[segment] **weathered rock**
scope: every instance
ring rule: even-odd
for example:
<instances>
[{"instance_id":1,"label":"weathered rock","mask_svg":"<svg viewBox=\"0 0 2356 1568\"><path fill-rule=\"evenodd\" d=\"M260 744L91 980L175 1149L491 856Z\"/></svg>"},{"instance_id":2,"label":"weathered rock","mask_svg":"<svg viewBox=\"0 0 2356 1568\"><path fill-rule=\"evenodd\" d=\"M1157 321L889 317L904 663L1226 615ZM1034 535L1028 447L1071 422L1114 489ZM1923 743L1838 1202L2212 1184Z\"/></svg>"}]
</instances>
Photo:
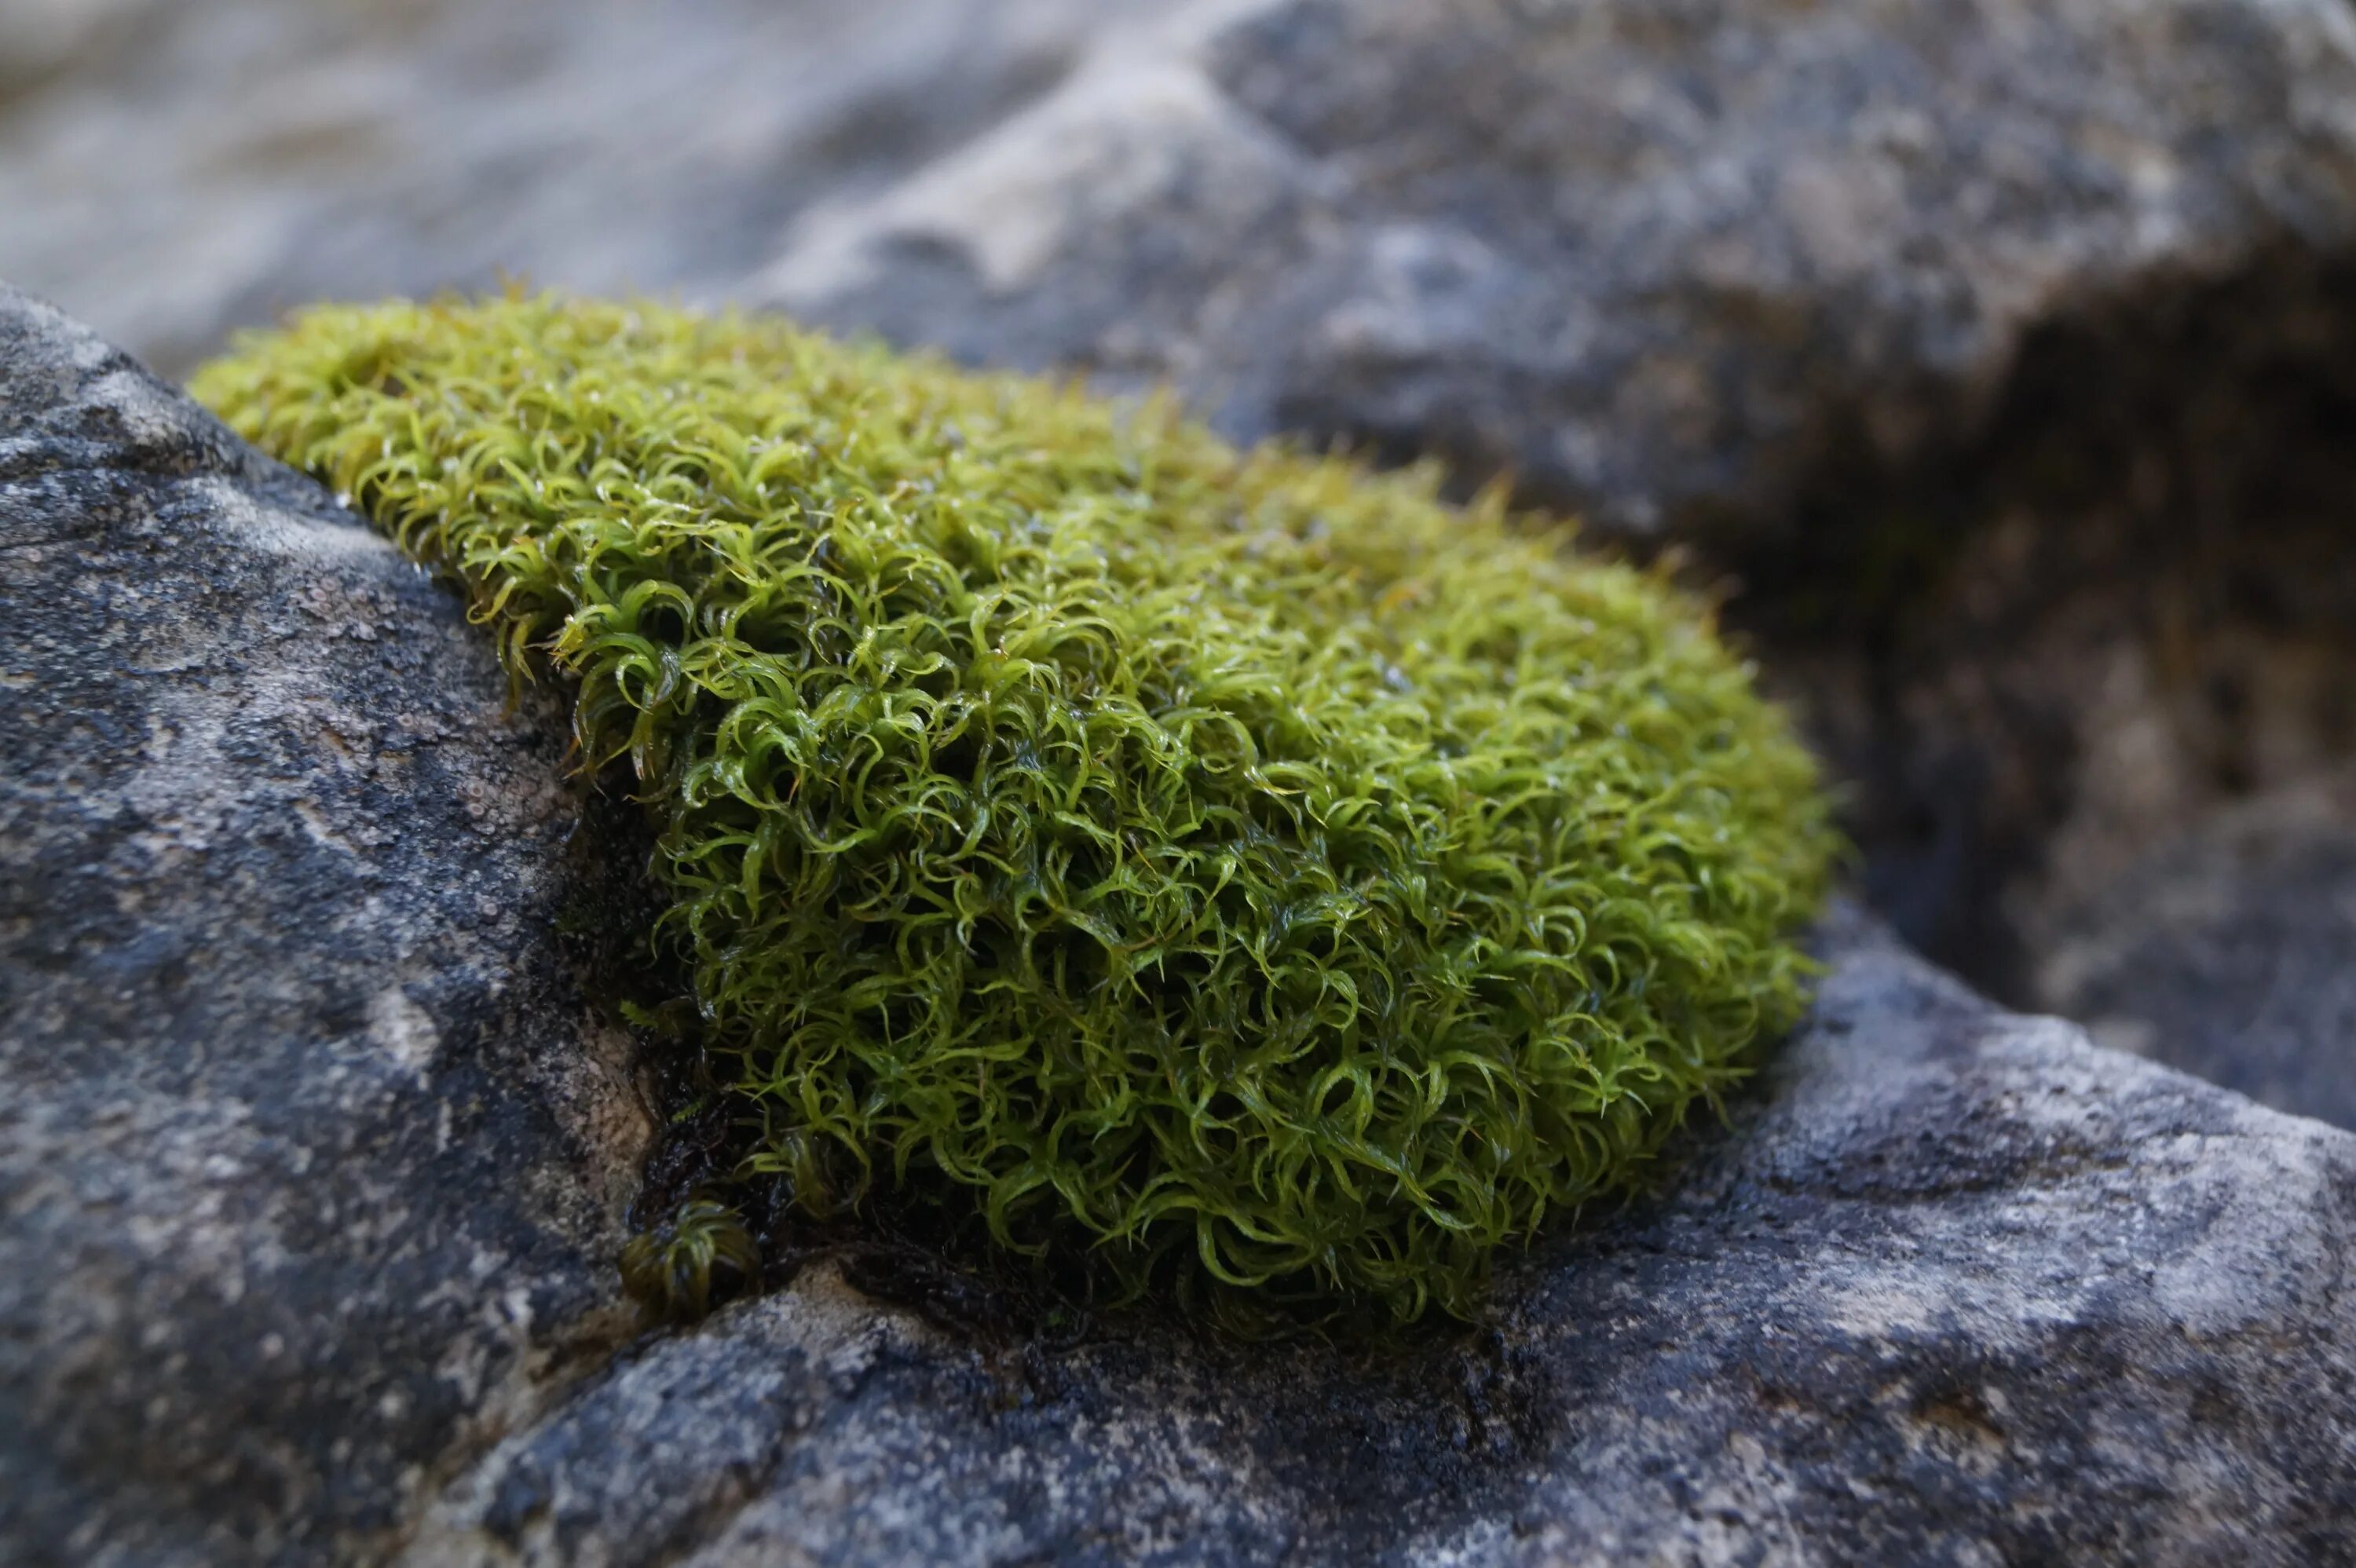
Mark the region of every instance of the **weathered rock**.
<instances>
[{"instance_id":1,"label":"weathered rock","mask_svg":"<svg viewBox=\"0 0 2356 1568\"><path fill-rule=\"evenodd\" d=\"M2097 897L2053 922L2035 979L2046 1003L2089 1021L2098 1038L2205 1077L2285 1110L2356 1127L2356 1085L2349 1063L2356 1040L2356 773L2280 790L2229 809L2153 849Z\"/></svg>"},{"instance_id":2,"label":"weathered rock","mask_svg":"<svg viewBox=\"0 0 2356 1568\"><path fill-rule=\"evenodd\" d=\"M504 270L566 287L740 296L755 281L811 314L1000 362L1083 365L1113 385L1173 377L1234 432L1336 433L1498 469L1631 528L1686 510L1771 517L1827 457L1963 443L2038 323L2251 270L2279 249L2347 248L2356 214L2356 24L2340 0L2100 0L2060 8L1978 0L1844 0L1812 5L1534 0L1010 0L1006 3L713 0L663 10L440 0L224 0L198 13L162 0L29 0L0 32L0 272L61 299L166 369L185 368L228 329L308 300L488 285Z\"/></svg>"},{"instance_id":3,"label":"weathered rock","mask_svg":"<svg viewBox=\"0 0 2356 1568\"><path fill-rule=\"evenodd\" d=\"M1730 1133L1712 1136L1666 1198L1544 1243L1510 1271L1485 1331L1387 1352L1204 1347L1163 1332L1110 1328L1076 1348L991 1349L861 1296L830 1268L626 1359L453 1482L409 1547L413 1563L1473 1563L2335 1560L2356 1549L2356 1309L2338 1284L2355 1250L2356 1139L2091 1044L2071 1025L2002 1014L1863 928L1834 935L1835 967L1815 1017Z\"/></svg>"},{"instance_id":4,"label":"weathered rock","mask_svg":"<svg viewBox=\"0 0 2356 1568\"><path fill-rule=\"evenodd\" d=\"M1231 432L1295 431L1448 456L1474 475L1499 470L1638 533L1683 517L1779 517L1799 479L1861 445L1895 463L1969 436L2033 326L2082 307L2244 271L2278 248L2341 248L2356 237L2356 18L2340 0L2102 0L2060 7L1973 0L1841 0L1805 5L1661 0L1194 0L1157 29L1112 33L1051 96L887 191L838 199L805 220L769 279L773 296L807 315L994 363L1081 366L1112 387L1172 379Z\"/></svg>"},{"instance_id":5,"label":"weathered rock","mask_svg":"<svg viewBox=\"0 0 2356 1568\"><path fill-rule=\"evenodd\" d=\"M1910 942L2001 997L2040 1008L2075 1005L2038 976L2058 950L2099 936L2086 923L2097 908L2139 918L2107 894L2163 844L2244 802L2289 792L2356 764L2356 560L2349 548L2356 451L2356 267L2308 259L2145 308L2121 308L2040 333L2018 368L1994 421L1971 448L1876 496L1869 490L1745 558L1751 591L1730 613L1761 650L1772 685L1804 709L1819 749L1854 787L1851 829L1865 850L1872 901Z\"/></svg>"},{"instance_id":6,"label":"weathered rock","mask_svg":"<svg viewBox=\"0 0 2356 1568\"><path fill-rule=\"evenodd\" d=\"M704 0L657 8L520 0L486 6L457 0L212 0L199 10L166 0L8 0L0 46L0 274L58 301L168 373L218 349L225 332L313 300L493 287L504 272L594 293L637 289L705 299L724 294L774 255L791 219L810 199L885 182L985 128L1057 80L1087 32L1152 0Z\"/></svg>"},{"instance_id":7,"label":"weathered rock","mask_svg":"<svg viewBox=\"0 0 2356 1568\"><path fill-rule=\"evenodd\" d=\"M575 884L556 729L537 705L508 711L504 679L454 603L309 485L259 459L133 363L39 304L0 295L0 611L12 629L0 707L15 738L0 793L0 1558L23 1563L1341 1563L2329 1561L2356 1552L2356 1305L2340 1286L2356 1255L2356 1137L2092 1044L2072 1026L2003 1014L1846 914L1825 933L1831 971L1812 1019L1655 1199L1558 1232L1506 1267L1489 1324L1392 1347L1234 1347L1145 1317L1048 1333L1009 1319L940 1264L841 1246L775 1293L620 1350L608 1257L647 1134L624 1045L584 997L552 924L568 905L614 892Z\"/></svg>"},{"instance_id":8,"label":"weathered rock","mask_svg":"<svg viewBox=\"0 0 2356 1568\"><path fill-rule=\"evenodd\" d=\"M564 729L540 701L508 711L508 680L456 601L311 484L259 457L168 386L45 305L0 287L0 720L10 741L0 772L0 1559L15 1563L314 1563L376 1557L441 1470L527 1405L530 1389L626 1328L612 1261L648 1127L624 1036L586 1001L552 926L579 887L560 848L576 815L561 776Z\"/></svg>"}]
</instances>

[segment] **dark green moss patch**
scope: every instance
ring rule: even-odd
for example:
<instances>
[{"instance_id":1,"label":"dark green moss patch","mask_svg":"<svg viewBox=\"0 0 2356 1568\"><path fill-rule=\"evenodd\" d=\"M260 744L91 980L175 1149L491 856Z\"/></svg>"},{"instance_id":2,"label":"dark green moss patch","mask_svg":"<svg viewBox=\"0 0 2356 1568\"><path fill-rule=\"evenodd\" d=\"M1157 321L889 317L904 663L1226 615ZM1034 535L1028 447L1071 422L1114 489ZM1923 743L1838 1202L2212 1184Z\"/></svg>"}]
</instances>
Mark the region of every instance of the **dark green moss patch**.
<instances>
[{"instance_id":1,"label":"dark green moss patch","mask_svg":"<svg viewBox=\"0 0 2356 1568\"><path fill-rule=\"evenodd\" d=\"M626 761L659 827L663 933L688 958L702 1030L746 1136L744 1170L776 1175L810 1214L849 1211L877 1189L977 1214L1001 1246L1085 1260L1130 1292L1180 1279L1224 1298L1354 1300L1403 1317L1473 1309L1492 1250L1631 1177L1696 1102L1719 1094L1799 1011L1804 964L1786 937L1819 901L1830 848L1812 766L1694 608L1634 570L1580 563L1485 506L1444 507L1423 474L1376 477L1345 462L1235 449L1164 411L1119 411L1056 388L839 346L772 321L544 298L313 311L199 375L195 389L252 441L329 482L422 560L455 574L519 673L552 666L577 684L576 736L588 766Z\"/></svg>"}]
</instances>

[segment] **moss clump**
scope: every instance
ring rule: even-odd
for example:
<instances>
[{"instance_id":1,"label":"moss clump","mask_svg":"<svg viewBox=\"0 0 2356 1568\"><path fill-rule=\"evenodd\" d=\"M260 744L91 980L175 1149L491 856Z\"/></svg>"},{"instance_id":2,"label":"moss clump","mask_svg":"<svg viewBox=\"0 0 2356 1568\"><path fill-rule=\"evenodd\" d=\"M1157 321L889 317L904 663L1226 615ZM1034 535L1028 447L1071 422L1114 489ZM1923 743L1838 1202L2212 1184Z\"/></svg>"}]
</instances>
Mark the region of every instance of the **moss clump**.
<instances>
[{"instance_id":1,"label":"moss clump","mask_svg":"<svg viewBox=\"0 0 2356 1568\"><path fill-rule=\"evenodd\" d=\"M1797 1016L1805 965L1785 938L1819 901L1831 847L1811 764L1694 610L1637 571L1577 562L1483 504L1463 512L1436 501L1428 475L1373 476L1346 462L1234 448L1162 409L1119 411L1064 389L832 343L776 321L548 298L314 310L201 373L196 390L244 435L341 491L418 559L455 574L517 671L546 661L578 683L577 742L593 766L627 759L659 827L667 932L691 963L706 1040L742 1103L751 1169L781 1174L798 1205L832 1213L879 1187L975 1209L1002 1244L1089 1259L1130 1289L1184 1279L1230 1301L1336 1296L1407 1317L1472 1309L1492 1249L1629 1178L1688 1110L1740 1076L1749 1048Z\"/></svg>"},{"instance_id":2,"label":"moss clump","mask_svg":"<svg viewBox=\"0 0 2356 1568\"><path fill-rule=\"evenodd\" d=\"M722 1201L699 1196L626 1243L618 1263L625 1287L658 1319L692 1322L707 1315L715 1290L745 1284L759 1276L759 1249L735 1211Z\"/></svg>"}]
</instances>

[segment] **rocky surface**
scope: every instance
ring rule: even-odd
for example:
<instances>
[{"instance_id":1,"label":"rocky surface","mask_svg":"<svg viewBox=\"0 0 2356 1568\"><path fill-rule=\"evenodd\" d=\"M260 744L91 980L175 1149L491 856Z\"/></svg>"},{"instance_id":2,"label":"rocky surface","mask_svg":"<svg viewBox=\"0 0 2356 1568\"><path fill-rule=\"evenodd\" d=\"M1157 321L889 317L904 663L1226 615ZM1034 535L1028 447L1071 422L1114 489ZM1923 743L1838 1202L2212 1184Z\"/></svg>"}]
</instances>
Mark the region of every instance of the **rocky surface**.
<instances>
[{"instance_id":1,"label":"rocky surface","mask_svg":"<svg viewBox=\"0 0 2356 1568\"><path fill-rule=\"evenodd\" d=\"M12 293L0 305L0 539L10 642L0 707L17 740L0 779L0 1557L18 1563L850 1563L2329 1561L2356 1551L2356 1137L2093 1044L2073 1026L2000 1012L1847 914L1823 933L1830 971L1813 1018L1656 1198L1561 1231L1505 1268L1491 1322L1406 1345L1234 1347L1147 1318L1044 1334L850 1247L694 1328L623 1341L608 1259L648 1136L625 1048L582 991L558 928L580 885L558 744L538 706L509 711L502 677L452 603L315 489L247 452L136 365L48 309Z\"/></svg>"},{"instance_id":2,"label":"rocky surface","mask_svg":"<svg viewBox=\"0 0 2356 1568\"><path fill-rule=\"evenodd\" d=\"M1478 1563L2335 1560L2356 1549L2356 1315L2341 1284L2356 1245L2356 1139L2091 1044L2072 1026L2000 1013L1863 927L1834 933L1835 968L1815 1016L1730 1133L1712 1136L1665 1199L1549 1241L1509 1271L1493 1323L1477 1332L1385 1352L1207 1347L1163 1330L1108 1328L1071 1348L992 1342L864 1297L825 1265L691 1332L642 1346L452 1481L408 1546L412 1563Z\"/></svg>"},{"instance_id":3,"label":"rocky surface","mask_svg":"<svg viewBox=\"0 0 2356 1568\"><path fill-rule=\"evenodd\" d=\"M2338 250L2356 239L2356 16L2341 0L2095 0L2053 7L1987 0L1846 0L1797 6L1721 0L1581 5L1509 0L1192 0L1152 27L1108 33L1052 94L891 188L840 197L801 220L766 287L802 314L997 363L1081 366L1115 387L1171 378L1233 432L1290 431L1446 456L1474 475L1500 470L1622 530L1781 516L1804 479L1861 453L1894 465L1969 440L2035 327L2098 304L2247 272L2277 250Z\"/></svg>"},{"instance_id":4,"label":"rocky surface","mask_svg":"<svg viewBox=\"0 0 2356 1568\"><path fill-rule=\"evenodd\" d=\"M2356 1128L2356 1083L2349 1071L2349 1051L2356 1042L2356 773L2344 773L2241 803L2155 847L2095 897L2055 921L2035 981L2047 1004L2089 1020L2097 1038L2211 1079L2278 1108Z\"/></svg>"},{"instance_id":5,"label":"rocky surface","mask_svg":"<svg viewBox=\"0 0 2356 1568\"><path fill-rule=\"evenodd\" d=\"M659 6L520 0L486 6L457 0L8 0L0 36L0 275L56 300L167 373L182 373L236 327L310 301L494 286L504 273L595 293L636 289L710 300L765 265L808 202L887 182L993 123L1057 81L1087 33L1154 0L691 0Z\"/></svg>"},{"instance_id":6,"label":"rocky surface","mask_svg":"<svg viewBox=\"0 0 2356 1568\"><path fill-rule=\"evenodd\" d=\"M46 306L0 287L0 720L10 739L0 773L0 1560L19 1564L366 1561L379 1555L451 1456L533 1389L629 1327L614 1303L613 1254L649 1129L624 1037L584 996L554 923L594 891L562 852L576 814L561 778L563 729L537 700L509 712L507 678L457 603L312 485L265 461L136 363Z\"/></svg>"},{"instance_id":7,"label":"rocky surface","mask_svg":"<svg viewBox=\"0 0 2356 1568\"><path fill-rule=\"evenodd\" d=\"M2133 900L2113 896L2166 844L2261 802L2324 798L2356 762L2356 557L2349 547L2356 453L2356 266L2311 256L2158 305L2125 307L2038 336L1988 429L1966 451L1807 521L1804 537L1747 558L1750 592L1730 612L1762 653L1771 683L1808 714L1815 741L1854 789L1850 827L1867 851L1871 900L1918 946L2008 1001L2075 1012L2074 987L2041 977L2061 950L2100 941L2103 912L2137 924ZM2320 1026L2302 1049L2321 1075L2337 1072L2347 1035ZM2207 1012L2214 1019L2260 996L2240 992Z\"/></svg>"}]
</instances>

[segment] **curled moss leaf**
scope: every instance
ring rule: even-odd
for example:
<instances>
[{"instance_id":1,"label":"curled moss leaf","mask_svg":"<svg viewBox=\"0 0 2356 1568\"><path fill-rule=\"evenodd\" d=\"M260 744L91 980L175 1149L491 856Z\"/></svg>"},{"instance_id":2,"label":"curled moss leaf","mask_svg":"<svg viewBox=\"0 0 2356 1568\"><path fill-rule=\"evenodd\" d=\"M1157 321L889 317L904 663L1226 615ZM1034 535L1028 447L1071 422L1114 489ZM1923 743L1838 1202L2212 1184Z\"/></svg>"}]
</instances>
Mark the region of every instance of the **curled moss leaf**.
<instances>
[{"instance_id":1,"label":"curled moss leaf","mask_svg":"<svg viewBox=\"0 0 2356 1568\"><path fill-rule=\"evenodd\" d=\"M665 1221L632 1237L624 1248L618 1264L625 1289L652 1317L687 1323L703 1317L717 1299L758 1277L759 1248L737 1212L729 1204L701 1197L686 1201Z\"/></svg>"},{"instance_id":2,"label":"curled moss leaf","mask_svg":"<svg viewBox=\"0 0 2356 1568\"><path fill-rule=\"evenodd\" d=\"M1499 502L1444 506L1426 472L1376 476L1345 461L1233 448L1164 408L1116 409L1066 389L830 342L777 321L548 297L313 310L202 372L196 389L245 436L343 492L413 556L455 576L520 679L551 665L577 686L576 738L589 765L630 767L660 831L657 869L672 899L661 927L690 960L703 1032L750 1127L747 1161L817 1214L854 1208L878 1189L969 1209L1003 1246L1085 1260L1132 1294L1175 1277L1213 1295L1369 1302L1399 1318L1475 1308L1492 1251L1590 1197L1623 1187L1696 1102L1715 1098L1799 1012L1806 965L1787 938L1819 903L1833 846L1812 764L1697 610L1640 571L1573 560L1562 537L1511 526Z\"/></svg>"}]
</instances>

